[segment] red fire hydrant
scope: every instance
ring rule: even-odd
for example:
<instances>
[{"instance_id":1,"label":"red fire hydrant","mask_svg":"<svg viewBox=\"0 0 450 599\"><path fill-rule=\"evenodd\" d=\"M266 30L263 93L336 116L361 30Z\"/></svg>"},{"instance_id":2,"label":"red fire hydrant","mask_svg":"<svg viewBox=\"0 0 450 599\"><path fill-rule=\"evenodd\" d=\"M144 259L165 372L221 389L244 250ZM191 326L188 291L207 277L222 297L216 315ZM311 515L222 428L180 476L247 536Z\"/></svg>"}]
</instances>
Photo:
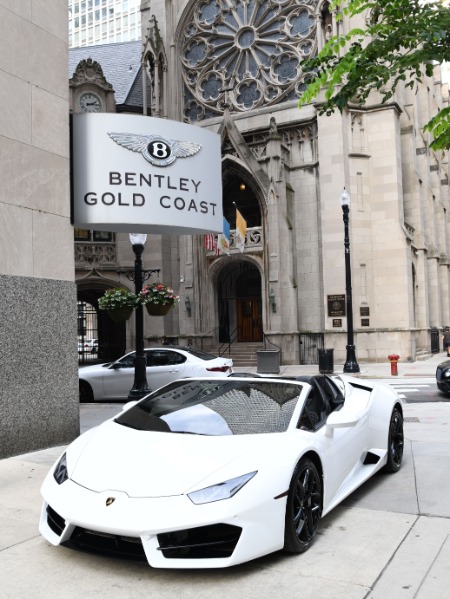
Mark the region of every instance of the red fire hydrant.
<instances>
[{"instance_id":1,"label":"red fire hydrant","mask_svg":"<svg viewBox=\"0 0 450 599\"><path fill-rule=\"evenodd\" d=\"M396 354L387 355L391 365L391 376L397 376L398 374L398 370L397 366L400 356Z\"/></svg>"}]
</instances>

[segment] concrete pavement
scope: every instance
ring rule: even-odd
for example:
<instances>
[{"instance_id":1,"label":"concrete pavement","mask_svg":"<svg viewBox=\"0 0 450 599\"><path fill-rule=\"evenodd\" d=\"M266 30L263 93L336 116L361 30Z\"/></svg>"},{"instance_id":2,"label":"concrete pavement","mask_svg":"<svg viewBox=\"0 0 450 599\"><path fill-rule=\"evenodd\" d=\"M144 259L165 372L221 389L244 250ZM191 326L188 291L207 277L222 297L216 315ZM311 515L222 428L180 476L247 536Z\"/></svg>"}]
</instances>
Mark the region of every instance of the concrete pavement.
<instances>
[{"instance_id":1,"label":"concrete pavement","mask_svg":"<svg viewBox=\"0 0 450 599\"><path fill-rule=\"evenodd\" d=\"M398 375L392 377L394 381L398 378L405 377L434 377L437 365L441 362L447 359L445 351L428 357L422 360L418 360L414 362L398 362L397 368ZM390 378L391 376L391 365L387 358L385 362L373 363L359 363L360 373L356 375L365 378ZM280 375L288 376L292 376L304 374L315 374L319 372L319 365L282 365L280 368ZM257 367L236 367L235 371L257 372ZM341 374L343 371L343 364L334 364L334 374Z\"/></svg>"},{"instance_id":2,"label":"concrete pavement","mask_svg":"<svg viewBox=\"0 0 450 599\"><path fill-rule=\"evenodd\" d=\"M147 598L208 599L218 595L246 599L285 598L300 597L304 599L442 599L450 596L450 460L450 402L404 404L406 441L403 465L399 473L392 475L378 474L322 520L315 543L306 554L295 556L274 554L228 570L179 571L155 570L143 564L88 554L49 545L38 533L38 523L41 501L39 489L44 476L63 448L53 448L0 461L0 596L4 599L74 599L84 598L133 599ZM426 360L398 366L399 377L434 376L436 364L446 358L443 353ZM359 364L364 378L389 378L390 364ZM82 405L81 418L83 428L83 410L94 409L98 422L111 415L118 406L99 406L91 408ZM299 374L317 372L317 367L290 366L282 368L282 374ZM336 373L343 368L336 365Z\"/></svg>"}]
</instances>

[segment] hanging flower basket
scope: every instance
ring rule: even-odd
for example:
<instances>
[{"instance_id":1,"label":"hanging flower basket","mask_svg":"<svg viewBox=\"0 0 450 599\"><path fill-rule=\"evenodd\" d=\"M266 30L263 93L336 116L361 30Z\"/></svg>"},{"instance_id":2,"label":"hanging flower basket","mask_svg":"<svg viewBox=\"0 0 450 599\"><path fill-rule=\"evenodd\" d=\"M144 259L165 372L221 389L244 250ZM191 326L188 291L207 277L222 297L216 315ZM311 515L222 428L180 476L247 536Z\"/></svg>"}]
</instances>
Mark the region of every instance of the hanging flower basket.
<instances>
[{"instance_id":1,"label":"hanging flower basket","mask_svg":"<svg viewBox=\"0 0 450 599\"><path fill-rule=\"evenodd\" d=\"M148 314L152 316L165 316L175 305L179 300L179 296L176 295L171 287L158 282L158 283L145 285L139 295L139 302L146 307Z\"/></svg>"},{"instance_id":2,"label":"hanging flower basket","mask_svg":"<svg viewBox=\"0 0 450 599\"><path fill-rule=\"evenodd\" d=\"M122 322L128 320L131 316L133 312L134 307L128 307L124 306L126 307L121 307L113 309L107 309L107 313L112 320L118 322Z\"/></svg>"},{"instance_id":3,"label":"hanging flower basket","mask_svg":"<svg viewBox=\"0 0 450 599\"><path fill-rule=\"evenodd\" d=\"M124 288L114 288L106 291L103 296L99 298L98 303L99 309L107 311L107 312L111 319L117 322L125 321L129 319L134 309L138 303L138 298L134 293Z\"/></svg>"},{"instance_id":4,"label":"hanging flower basket","mask_svg":"<svg viewBox=\"0 0 450 599\"><path fill-rule=\"evenodd\" d=\"M160 304L148 303L146 304L145 304L148 314L152 316L163 316L167 314L173 306L173 304Z\"/></svg>"}]
</instances>

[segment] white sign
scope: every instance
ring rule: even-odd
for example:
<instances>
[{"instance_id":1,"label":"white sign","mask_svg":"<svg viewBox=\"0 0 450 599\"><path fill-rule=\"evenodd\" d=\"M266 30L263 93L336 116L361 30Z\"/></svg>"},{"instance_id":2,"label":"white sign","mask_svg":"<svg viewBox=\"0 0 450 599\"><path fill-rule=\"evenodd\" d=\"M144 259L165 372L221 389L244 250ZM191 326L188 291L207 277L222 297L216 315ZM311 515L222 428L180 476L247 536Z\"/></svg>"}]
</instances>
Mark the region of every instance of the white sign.
<instances>
[{"instance_id":1,"label":"white sign","mask_svg":"<svg viewBox=\"0 0 450 599\"><path fill-rule=\"evenodd\" d=\"M222 232L223 222L220 136L199 127L174 121L143 116L105 113L73 114L72 147L72 206L74 227L107 231L170 234L187 234L211 232Z\"/></svg>"}]
</instances>

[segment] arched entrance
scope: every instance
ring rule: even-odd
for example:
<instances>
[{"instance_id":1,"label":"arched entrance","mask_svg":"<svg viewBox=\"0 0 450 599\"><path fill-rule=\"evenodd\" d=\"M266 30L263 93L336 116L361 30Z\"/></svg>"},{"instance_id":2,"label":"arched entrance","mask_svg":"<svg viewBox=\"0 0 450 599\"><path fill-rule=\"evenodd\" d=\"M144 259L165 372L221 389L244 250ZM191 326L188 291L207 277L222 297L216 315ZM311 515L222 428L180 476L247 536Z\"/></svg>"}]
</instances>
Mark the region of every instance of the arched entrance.
<instances>
[{"instance_id":1,"label":"arched entrance","mask_svg":"<svg viewBox=\"0 0 450 599\"><path fill-rule=\"evenodd\" d=\"M77 293L78 307L78 332L79 364L98 362L110 362L120 357L125 353L126 345L126 323L113 321L104 310L98 310L98 300L103 294L106 289L79 288ZM90 346L93 340L97 340L97 348L92 352Z\"/></svg>"},{"instance_id":2,"label":"arched entrance","mask_svg":"<svg viewBox=\"0 0 450 599\"><path fill-rule=\"evenodd\" d=\"M219 276L218 285L219 342L223 343L230 342L261 342L263 338L262 319L261 276L257 267L249 261L236 261L224 268Z\"/></svg>"}]
</instances>

